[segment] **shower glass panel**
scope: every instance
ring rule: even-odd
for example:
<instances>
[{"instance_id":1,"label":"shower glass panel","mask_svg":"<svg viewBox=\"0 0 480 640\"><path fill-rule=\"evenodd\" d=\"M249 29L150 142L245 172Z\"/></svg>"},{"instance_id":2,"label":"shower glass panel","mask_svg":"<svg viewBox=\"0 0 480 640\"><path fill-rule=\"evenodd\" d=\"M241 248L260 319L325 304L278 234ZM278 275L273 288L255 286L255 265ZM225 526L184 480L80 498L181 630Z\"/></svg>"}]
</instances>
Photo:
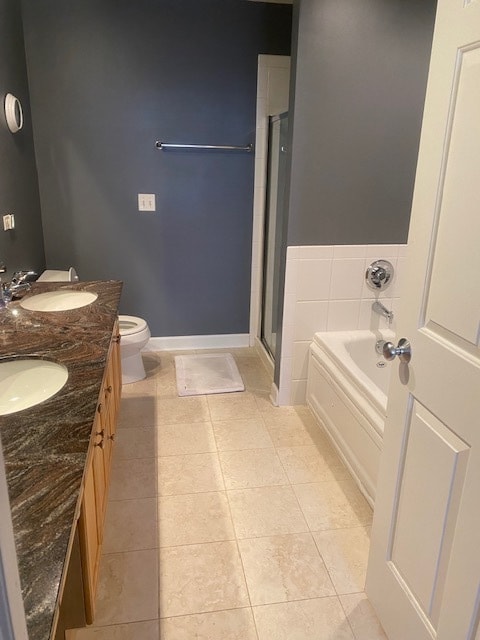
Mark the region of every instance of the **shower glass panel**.
<instances>
[{"instance_id":1,"label":"shower glass panel","mask_svg":"<svg viewBox=\"0 0 480 640\"><path fill-rule=\"evenodd\" d=\"M282 239L284 223L286 212L286 196L285 192L286 176L288 113L269 117L266 212L265 217L262 309L261 337L263 344L275 360L277 341L277 326L279 322L280 288L280 274Z\"/></svg>"}]
</instances>

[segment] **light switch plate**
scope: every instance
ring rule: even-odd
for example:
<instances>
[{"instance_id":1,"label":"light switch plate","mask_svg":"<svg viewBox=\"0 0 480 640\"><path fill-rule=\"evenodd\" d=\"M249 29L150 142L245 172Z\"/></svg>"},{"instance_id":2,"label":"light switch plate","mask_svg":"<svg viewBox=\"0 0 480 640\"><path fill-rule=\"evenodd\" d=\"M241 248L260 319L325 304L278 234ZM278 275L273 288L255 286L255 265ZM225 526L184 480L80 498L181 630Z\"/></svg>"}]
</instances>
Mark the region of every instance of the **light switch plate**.
<instances>
[{"instance_id":1,"label":"light switch plate","mask_svg":"<svg viewBox=\"0 0 480 640\"><path fill-rule=\"evenodd\" d=\"M14 215L12 214L7 214L3 216L3 225L4 231L6 231L14 229L15 225Z\"/></svg>"},{"instance_id":2,"label":"light switch plate","mask_svg":"<svg viewBox=\"0 0 480 640\"><path fill-rule=\"evenodd\" d=\"M138 194L138 207L139 211L156 211L155 194Z\"/></svg>"}]
</instances>

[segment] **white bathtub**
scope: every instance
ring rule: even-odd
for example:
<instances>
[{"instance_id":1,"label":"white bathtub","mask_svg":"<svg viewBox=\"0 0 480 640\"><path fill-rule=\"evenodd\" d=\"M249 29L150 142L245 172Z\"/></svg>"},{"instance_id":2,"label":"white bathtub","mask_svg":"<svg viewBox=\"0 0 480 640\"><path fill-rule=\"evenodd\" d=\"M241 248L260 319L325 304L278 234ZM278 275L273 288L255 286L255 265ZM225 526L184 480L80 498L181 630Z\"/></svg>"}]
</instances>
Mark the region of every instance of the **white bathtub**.
<instances>
[{"instance_id":1,"label":"white bathtub","mask_svg":"<svg viewBox=\"0 0 480 640\"><path fill-rule=\"evenodd\" d=\"M316 334L310 346L307 388L307 402L320 424L325 430L362 491L372 506L374 502L377 476L382 446L389 380L392 363L386 361L375 352L375 343L380 339L393 340L393 332L360 331L325 332Z\"/></svg>"}]
</instances>

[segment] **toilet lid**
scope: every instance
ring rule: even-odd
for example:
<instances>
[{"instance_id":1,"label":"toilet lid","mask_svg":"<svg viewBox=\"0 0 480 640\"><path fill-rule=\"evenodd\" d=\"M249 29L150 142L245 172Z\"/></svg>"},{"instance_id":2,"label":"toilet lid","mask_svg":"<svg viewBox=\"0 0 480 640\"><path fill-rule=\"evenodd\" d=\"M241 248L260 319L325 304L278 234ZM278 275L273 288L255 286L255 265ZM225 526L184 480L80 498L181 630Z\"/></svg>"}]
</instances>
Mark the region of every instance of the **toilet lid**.
<instances>
[{"instance_id":1,"label":"toilet lid","mask_svg":"<svg viewBox=\"0 0 480 640\"><path fill-rule=\"evenodd\" d=\"M142 331L147 328L147 324L145 320L141 318L132 316L120 315L119 318L119 325L120 335L123 336L131 335Z\"/></svg>"}]
</instances>

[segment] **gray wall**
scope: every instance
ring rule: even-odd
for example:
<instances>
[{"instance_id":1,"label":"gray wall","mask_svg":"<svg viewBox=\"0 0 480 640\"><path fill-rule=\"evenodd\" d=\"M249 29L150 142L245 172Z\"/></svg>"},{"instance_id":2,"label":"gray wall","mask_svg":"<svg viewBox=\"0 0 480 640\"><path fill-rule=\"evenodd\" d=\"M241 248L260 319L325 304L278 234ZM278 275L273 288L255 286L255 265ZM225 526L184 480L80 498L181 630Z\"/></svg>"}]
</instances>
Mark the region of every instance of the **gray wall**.
<instances>
[{"instance_id":1,"label":"gray wall","mask_svg":"<svg viewBox=\"0 0 480 640\"><path fill-rule=\"evenodd\" d=\"M288 219L284 231L283 277L286 258L286 246L345 244L386 244L407 242L407 236L436 6L435 0L294 0L290 108L290 136L291 160ZM280 357L276 358L274 379L278 385L280 377ZM281 349L283 305L279 312L279 353ZM279 286L283 292L284 276Z\"/></svg>"},{"instance_id":2,"label":"gray wall","mask_svg":"<svg viewBox=\"0 0 480 640\"><path fill-rule=\"evenodd\" d=\"M49 268L76 266L82 279L115 278L124 280L121 312L145 317L154 336L239 333L248 332L254 159L253 154L212 152L164 152L154 149L155 139L188 143L245 144L254 140L257 57L259 53L289 54L292 7L236 0L36 0L22 0L47 261ZM138 193L156 193L158 210L154 214L137 212Z\"/></svg>"},{"instance_id":3,"label":"gray wall","mask_svg":"<svg viewBox=\"0 0 480 640\"><path fill-rule=\"evenodd\" d=\"M37 177L34 154L30 107L20 6L18 0L0 0L0 191L0 259L7 265L8 273L1 277L7 279L15 270L28 268L43 270L45 262ZM24 128L16 134L12 134L7 127L4 115L4 97L6 93L11 93L21 100L24 116ZM15 213L16 227L14 231L4 232L1 217L7 213Z\"/></svg>"},{"instance_id":4,"label":"gray wall","mask_svg":"<svg viewBox=\"0 0 480 640\"><path fill-rule=\"evenodd\" d=\"M292 164L288 245L333 244L406 243L436 4L436 0L300 0L293 128Z\"/></svg>"}]
</instances>

